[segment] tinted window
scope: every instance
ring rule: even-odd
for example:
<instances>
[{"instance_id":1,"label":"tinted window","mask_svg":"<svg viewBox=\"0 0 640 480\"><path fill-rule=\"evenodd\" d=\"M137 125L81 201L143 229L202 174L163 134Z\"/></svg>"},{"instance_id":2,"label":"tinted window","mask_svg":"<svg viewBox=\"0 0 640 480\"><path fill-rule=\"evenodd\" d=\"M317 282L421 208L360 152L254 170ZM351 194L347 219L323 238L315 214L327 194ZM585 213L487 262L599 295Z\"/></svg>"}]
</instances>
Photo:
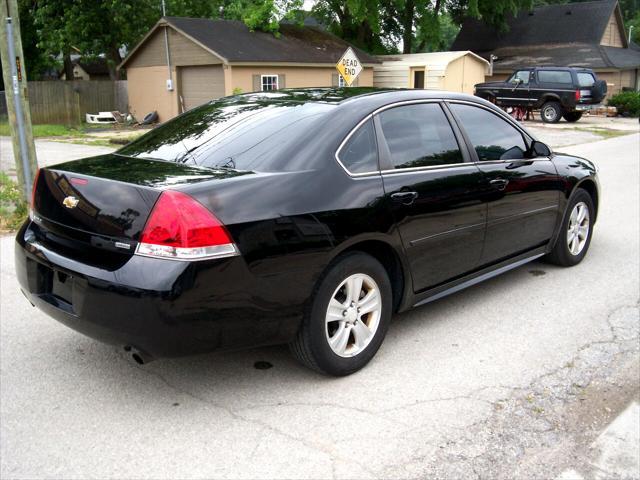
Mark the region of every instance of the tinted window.
<instances>
[{"instance_id":1,"label":"tinted window","mask_svg":"<svg viewBox=\"0 0 640 480\"><path fill-rule=\"evenodd\" d=\"M577 75L579 86L584 87L591 87L595 84L595 80L594 76L590 73L583 72L581 73L577 73Z\"/></svg>"},{"instance_id":2,"label":"tinted window","mask_svg":"<svg viewBox=\"0 0 640 480\"><path fill-rule=\"evenodd\" d=\"M406 168L445 165L459 163L463 161L458 145L446 116L438 104L417 104L392 108L379 114L385 139L390 151L392 162L395 168Z\"/></svg>"},{"instance_id":3,"label":"tinted window","mask_svg":"<svg viewBox=\"0 0 640 480\"><path fill-rule=\"evenodd\" d=\"M353 134L339 152L339 158L343 165L352 173L362 173L376 171L378 170L377 148L375 136L375 132L372 120L368 120Z\"/></svg>"},{"instance_id":4,"label":"tinted window","mask_svg":"<svg viewBox=\"0 0 640 480\"><path fill-rule=\"evenodd\" d=\"M451 108L460 120L478 156L480 161L501 160L524 158L527 148L522 134L505 120L490 112L481 108L462 104L451 104Z\"/></svg>"},{"instance_id":5,"label":"tinted window","mask_svg":"<svg viewBox=\"0 0 640 480\"><path fill-rule=\"evenodd\" d=\"M572 84L573 82L570 71L541 70L538 73L538 78L539 82L544 83L551 83Z\"/></svg>"},{"instance_id":6,"label":"tinted window","mask_svg":"<svg viewBox=\"0 0 640 480\"><path fill-rule=\"evenodd\" d=\"M290 164L294 161L291 155L283 155L284 150L310 136L325 121L327 115L336 107L316 102L305 103L292 101L265 100L248 95L224 99L203 105L165 123L118 151L121 155L194 164L207 167L227 167L239 169L270 171L291 170L300 166Z\"/></svg>"},{"instance_id":7,"label":"tinted window","mask_svg":"<svg viewBox=\"0 0 640 480\"><path fill-rule=\"evenodd\" d=\"M521 84L527 84L529 83L530 75L530 71L528 70L524 70L522 71L518 71L509 79L509 83L517 83L518 78L519 79Z\"/></svg>"}]
</instances>

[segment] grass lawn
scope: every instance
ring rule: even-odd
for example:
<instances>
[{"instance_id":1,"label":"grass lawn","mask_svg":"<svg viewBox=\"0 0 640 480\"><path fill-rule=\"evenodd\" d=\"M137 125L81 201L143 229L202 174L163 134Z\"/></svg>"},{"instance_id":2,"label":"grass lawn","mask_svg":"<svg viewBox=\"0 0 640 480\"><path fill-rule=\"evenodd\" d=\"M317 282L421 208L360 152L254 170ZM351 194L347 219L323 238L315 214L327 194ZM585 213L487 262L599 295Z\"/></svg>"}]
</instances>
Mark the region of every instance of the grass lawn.
<instances>
[{"instance_id":1,"label":"grass lawn","mask_svg":"<svg viewBox=\"0 0 640 480\"><path fill-rule=\"evenodd\" d=\"M40 125L33 125L34 138L50 138L65 142L99 146L119 147L135 139L145 132L145 130L131 131L123 136L124 130L113 129L113 135L110 135L108 128L105 131L105 125L92 125L86 124L75 126L71 126L55 124L44 124ZM0 136L10 136L10 126L5 120L0 122ZM96 130L102 133L99 135L95 132Z\"/></svg>"},{"instance_id":2,"label":"grass lawn","mask_svg":"<svg viewBox=\"0 0 640 480\"><path fill-rule=\"evenodd\" d=\"M594 127L575 127L573 130L593 133L600 136L604 139L613 138L626 135L636 133L633 131L629 131L608 129L604 128Z\"/></svg>"},{"instance_id":3,"label":"grass lawn","mask_svg":"<svg viewBox=\"0 0 640 480\"><path fill-rule=\"evenodd\" d=\"M68 136L82 136L87 130L83 127L69 126L54 124L43 124L41 125L33 125L33 129L34 137L45 137ZM0 136L11 136L9 123L8 122L0 122Z\"/></svg>"},{"instance_id":4,"label":"grass lawn","mask_svg":"<svg viewBox=\"0 0 640 480\"><path fill-rule=\"evenodd\" d=\"M34 137L80 137L96 129L104 130L106 125L92 125L86 124L73 126L56 124L38 124L32 126ZM10 127L7 121L0 121L0 136L11 136Z\"/></svg>"},{"instance_id":5,"label":"grass lawn","mask_svg":"<svg viewBox=\"0 0 640 480\"><path fill-rule=\"evenodd\" d=\"M24 200L18 184L5 173L0 171L0 233L6 233L16 230L25 220L28 214L28 205Z\"/></svg>"}]
</instances>

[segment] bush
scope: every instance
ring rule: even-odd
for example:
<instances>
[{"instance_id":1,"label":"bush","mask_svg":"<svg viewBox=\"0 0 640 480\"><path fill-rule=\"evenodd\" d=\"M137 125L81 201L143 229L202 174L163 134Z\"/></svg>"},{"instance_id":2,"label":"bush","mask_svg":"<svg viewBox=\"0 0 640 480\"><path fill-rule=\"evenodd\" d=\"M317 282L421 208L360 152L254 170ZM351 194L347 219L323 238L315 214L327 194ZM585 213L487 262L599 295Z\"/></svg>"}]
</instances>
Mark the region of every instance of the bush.
<instances>
[{"instance_id":1,"label":"bush","mask_svg":"<svg viewBox=\"0 0 640 480\"><path fill-rule=\"evenodd\" d=\"M21 190L17 183L4 172L0 172L0 232L12 231L18 229L25 220L28 214L28 204L23 199Z\"/></svg>"},{"instance_id":2,"label":"bush","mask_svg":"<svg viewBox=\"0 0 640 480\"><path fill-rule=\"evenodd\" d=\"M608 102L608 105L616 107L619 114L625 116L631 116L636 117L640 116L640 92L636 91L628 91L619 93L611 97Z\"/></svg>"}]
</instances>

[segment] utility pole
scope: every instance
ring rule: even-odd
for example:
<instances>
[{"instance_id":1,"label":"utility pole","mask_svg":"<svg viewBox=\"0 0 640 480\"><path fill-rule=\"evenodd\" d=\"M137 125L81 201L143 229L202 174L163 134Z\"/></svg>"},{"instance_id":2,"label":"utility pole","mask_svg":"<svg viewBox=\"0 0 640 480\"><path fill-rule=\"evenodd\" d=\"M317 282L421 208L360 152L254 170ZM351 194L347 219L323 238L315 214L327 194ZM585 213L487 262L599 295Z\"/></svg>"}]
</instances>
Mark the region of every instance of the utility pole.
<instances>
[{"instance_id":1,"label":"utility pole","mask_svg":"<svg viewBox=\"0 0 640 480\"><path fill-rule=\"evenodd\" d=\"M17 0L0 0L0 51L9 123L11 128L13 149L18 180L23 192L25 201L29 201L32 183L37 168L37 163L28 98L27 83L21 39Z\"/></svg>"}]
</instances>

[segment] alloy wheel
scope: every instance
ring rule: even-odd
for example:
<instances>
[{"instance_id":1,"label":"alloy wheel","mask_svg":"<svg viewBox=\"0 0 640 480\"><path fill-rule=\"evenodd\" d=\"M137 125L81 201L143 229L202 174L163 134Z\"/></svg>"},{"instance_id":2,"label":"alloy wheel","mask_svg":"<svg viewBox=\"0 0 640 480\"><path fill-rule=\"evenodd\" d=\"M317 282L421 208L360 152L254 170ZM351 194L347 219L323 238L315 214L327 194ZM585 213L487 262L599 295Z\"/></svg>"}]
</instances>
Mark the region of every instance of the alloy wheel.
<instances>
[{"instance_id":1,"label":"alloy wheel","mask_svg":"<svg viewBox=\"0 0 640 480\"><path fill-rule=\"evenodd\" d=\"M334 353L342 357L354 357L363 351L369 344L374 337L379 325L382 309L382 303L380 290L374 279L365 274L358 273L347 277L334 292L327 309L325 320L325 330L328 343Z\"/></svg>"},{"instance_id":2,"label":"alloy wheel","mask_svg":"<svg viewBox=\"0 0 640 480\"><path fill-rule=\"evenodd\" d=\"M570 253L575 256L579 255L586 245L589 233L590 219L588 206L583 202L579 202L574 207L570 215L567 233L567 245Z\"/></svg>"}]
</instances>

